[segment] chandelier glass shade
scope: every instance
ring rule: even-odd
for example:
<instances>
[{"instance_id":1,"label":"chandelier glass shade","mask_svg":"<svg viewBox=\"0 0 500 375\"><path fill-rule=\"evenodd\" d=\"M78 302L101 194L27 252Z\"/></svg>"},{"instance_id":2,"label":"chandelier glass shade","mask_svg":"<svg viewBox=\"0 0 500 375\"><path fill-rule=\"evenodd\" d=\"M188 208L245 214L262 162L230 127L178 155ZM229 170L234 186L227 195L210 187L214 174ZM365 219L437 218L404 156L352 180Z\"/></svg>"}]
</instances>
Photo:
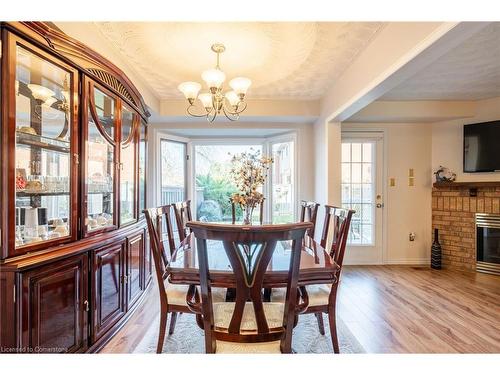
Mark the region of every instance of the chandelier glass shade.
<instances>
[{"instance_id":1,"label":"chandelier glass shade","mask_svg":"<svg viewBox=\"0 0 500 375\"><path fill-rule=\"evenodd\" d=\"M234 121L238 120L241 113L246 109L247 105L244 100L248 89L251 84L251 80L244 77L237 77L228 82L232 90L224 92L224 83L226 80L226 75L220 68L220 54L225 51L225 46L221 44L215 44L210 48L217 54L217 62L215 68L209 69L203 72L201 76L206 85L208 92L200 93L202 86L196 82L183 82L177 87L184 95L188 102L187 113L194 117L205 117L209 122L213 122L218 115L223 114L230 120ZM197 99L201 102L202 109L196 109Z\"/></svg>"}]
</instances>

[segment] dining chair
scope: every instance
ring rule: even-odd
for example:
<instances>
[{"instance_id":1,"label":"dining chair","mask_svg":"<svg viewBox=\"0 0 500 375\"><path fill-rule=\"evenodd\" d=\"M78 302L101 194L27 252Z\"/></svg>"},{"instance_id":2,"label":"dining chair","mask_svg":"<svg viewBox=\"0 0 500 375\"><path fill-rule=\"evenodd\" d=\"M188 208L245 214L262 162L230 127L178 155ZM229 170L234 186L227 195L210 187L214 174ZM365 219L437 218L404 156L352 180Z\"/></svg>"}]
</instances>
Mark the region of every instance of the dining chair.
<instances>
[{"instance_id":1,"label":"dining chair","mask_svg":"<svg viewBox=\"0 0 500 375\"><path fill-rule=\"evenodd\" d=\"M317 215L320 204L315 202L302 200L300 204L301 206L300 221L303 222L307 221L312 223L313 225L312 229L307 232L310 237L314 238L315 234L315 229L316 225Z\"/></svg>"},{"instance_id":2,"label":"dining chair","mask_svg":"<svg viewBox=\"0 0 500 375\"><path fill-rule=\"evenodd\" d=\"M329 233L332 232L332 239L329 254L331 258L337 265L337 270L332 284L326 284L308 285L302 288L302 293L307 296L309 304L306 310L302 314L314 313L318 320L319 329L321 334L325 334L323 322L323 313L328 313L329 325L334 353L339 353L339 347L336 323L336 303L338 286L339 286L343 262L352 216L356 211L342 208L329 205L325 205L325 216L322 234L320 243L323 248L327 247Z\"/></svg>"},{"instance_id":3,"label":"dining chair","mask_svg":"<svg viewBox=\"0 0 500 375\"><path fill-rule=\"evenodd\" d=\"M202 314L206 353L291 353L292 328L296 322L296 316L307 307L304 303L300 303L298 286L299 269L303 238L307 229L312 227L312 223L300 223L281 225L248 226L193 222L186 224L192 230L197 242L197 249L200 277L201 301L197 300L194 295L188 296L188 304L194 312ZM292 241L285 301L276 303L263 302L263 283L266 270L273 256L278 241ZM236 288L235 302L218 303L213 299L212 284L227 282L228 276L223 279L211 273L208 258L207 240L214 241L221 241L232 270L232 279Z\"/></svg>"},{"instance_id":4,"label":"dining chair","mask_svg":"<svg viewBox=\"0 0 500 375\"><path fill-rule=\"evenodd\" d=\"M180 240L183 241L189 233L186 227L186 223L192 220L191 207L191 203L190 199L185 201L177 202L173 204L174 212Z\"/></svg>"},{"instance_id":5,"label":"dining chair","mask_svg":"<svg viewBox=\"0 0 500 375\"><path fill-rule=\"evenodd\" d=\"M331 230L332 236L332 241L328 255L331 257L331 261L337 263L337 270L334 276L334 282L331 284L314 284L300 287L301 297L308 300L307 309L301 313L305 314L314 313L317 319L319 330L322 335L325 334L323 317L323 313L328 314L330 330L333 348L335 353L339 353L339 348L336 325L336 301L337 293L347 240L349 232L351 219L355 211L341 208L329 205L325 205L325 216L320 245L326 249L328 241L328 236ZM283 288L273 288L270 301L275 302L283 301L285 294Z\"/></svg>"},{"instance_id":6,"label":"dining chair","mask_svg":"<svg viewBox=\"0 0 500 375\"><path fill-rule=\"evenodd\" d=\"M159 334L157 348L157 353L161 353L162 351L166 329L168 314L171 314L170 321L169 334L173 334L178 314L187 313L192 313L188 307L186 301L187 292L191 288L196 295L198 292L194 286L170 284L168 280L169 274L168 269L168 265L176 248L174 243L171 216L172 205L166 205L155 208L150 208L143 211L146 219L155 271L157 281L160 300L160 319ZM214 295L218 301L225 301L225 291L219 288ZM167 251L165 243L169 244Z\"/></svg>"},{"instance_id":7,"label":"dining chair","mask_svg":"<svg viewBox=\"0 0 500 375\"><path fill-rule=\"evenodd\" d=\"M236 209L237 203L234 203L230 198L232 217L232 224L235 224L236 222ZM263 223L263 216L264 204L265 198L263 198L262 202L258 205L259 207L259 222L261 226Z\"/></svg>"}]
</instances>

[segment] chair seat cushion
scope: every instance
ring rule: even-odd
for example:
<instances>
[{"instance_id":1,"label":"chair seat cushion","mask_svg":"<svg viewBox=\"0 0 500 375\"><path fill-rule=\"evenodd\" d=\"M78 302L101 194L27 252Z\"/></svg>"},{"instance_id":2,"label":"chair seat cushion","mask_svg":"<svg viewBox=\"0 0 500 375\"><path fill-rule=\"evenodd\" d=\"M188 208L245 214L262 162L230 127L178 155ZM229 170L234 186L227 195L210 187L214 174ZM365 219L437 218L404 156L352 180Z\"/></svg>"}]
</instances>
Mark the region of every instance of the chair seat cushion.
<instances>
[{"instance_id":1,"label":"chair seat cushion","mask_svg":"<svg viewBox=\"0 0 500 375\"><path fill-rule=\"evenodd\" d=\"M249 353L253 354L276 353L281 353L280 346L280 341L257 343L240 343L217 340L217 353L231 353L240 354ZM215 327L221 329L228 329L235 306L235 302L224 302L222 303L213 303L214 321ZM284 303L271 303L263 303L264 311L269 328L274 328L281 327L283 323ZM244 309L240 331L241 334L251 334L257 332L257 327L254 309L251 302L247 302Z\"/></svg>"},{"instance_id":2,"label":"chair seat cushion","mask_svg":"<svg viewBox=\"0 0 500 375\"><path fill-rule=\"evenodd\" d=\"M306 286L306 290L309 298L309 307L316 306L321 306L328 305L329 294L331 290L332 284L320 284L316 285L310 285ZM285 300L286 288L272 288L271 301L274 302L284 302Z\"/></svg>"},{"instance_id":3,"label":"chair seat cushion","mask_svg":"<svg viewBox=\"0 0 500 375\"><path fill-rule=\"evenodd\" d=\"M168 301L169 306L170 305L187 306L186 300L186 296L188 291L189 285L172 284L168 282L165 282L166 289ZM212 298L214 302L224 302L226 298L226 288L212 288Z\"/></svg>"},{"instance_id":4,"label":"chair seat cushion","mask_svg":"<svg viewBox=\"0 0 500 375\"><path fill-rule=\"evenodd\" d=\"M216 345L216 353L221 354L281 354L280 345L280 341L267 342L261 343L242 343L228 342L217 340Z\"/></svg>"},{"instance_id":5,"label":"chair seat cushion","mask_svg":"<svg viewBox=\"0 0 500 375\"><path fill-rule=\"evenodd\" d=\"M235 306L235 302L220 302L218 303L213 303L214 324L216 328L228 329ZM267 303L263 303L264 311L269 328L275 328L282 327L283 323L284 305L283 303L276 303L271 302ZM242 334L246 333L255 333L257 329L255 314L252 302L247 302L244 309L240 331Z\"/></svg>"},{"instance_id":6,"label":"chair seat cushion","mask_svg":"<svg viewBox=\"0 0 500 375\"><path fill-rule=\"evenodd\" d=\"M309 306L323 306L329 304L329 297L331 290L332 284L318 284L316 285L310 285L306 286L306 290L309 298Z\"/></svg>"}]
</instances>

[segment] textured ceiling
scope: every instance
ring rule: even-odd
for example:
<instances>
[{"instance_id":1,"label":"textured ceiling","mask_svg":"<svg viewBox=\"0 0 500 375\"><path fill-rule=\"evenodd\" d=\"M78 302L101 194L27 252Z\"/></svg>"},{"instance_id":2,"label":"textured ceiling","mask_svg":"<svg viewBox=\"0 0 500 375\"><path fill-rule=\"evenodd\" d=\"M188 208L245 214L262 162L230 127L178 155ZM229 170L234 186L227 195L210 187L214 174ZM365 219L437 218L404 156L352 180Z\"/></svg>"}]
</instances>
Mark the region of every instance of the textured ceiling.
<instances>
[{"instance_id":1,"label":"textured ceiling","mask_svg":"<svg viewBox=\"0 0 500 375\"><path fill-rule=\"evenodd\" d=\"M383 96L380 100L480 100L500 96L500 22L495 22L488 26L454 49L449 52L405 82Z\"/></svg>"},{"instance_id":2,"label":"textured ceiling","mask_svg":"<svg viewBox=\"0 0 500 375\"><path fill-rule=\"evenodd\" d=\"M362 51L384 24L379 22L365 22L291 23L287 22L261 23L213 23L137 22L97 22L96 26L104 36L130 63L133 68L154 91L160 99L181 99L182 95L177 88L178 84L188 80L201 82L201 72L215 66L215 55L209 48L215 42L226 44L226 51L221 57L221 66L228 80L236 76L247 76L253 83L248 93L249 97L259 99L294 99L311 100L320 98L354 59L358 53Z\"/></svg>"}]
</instances>

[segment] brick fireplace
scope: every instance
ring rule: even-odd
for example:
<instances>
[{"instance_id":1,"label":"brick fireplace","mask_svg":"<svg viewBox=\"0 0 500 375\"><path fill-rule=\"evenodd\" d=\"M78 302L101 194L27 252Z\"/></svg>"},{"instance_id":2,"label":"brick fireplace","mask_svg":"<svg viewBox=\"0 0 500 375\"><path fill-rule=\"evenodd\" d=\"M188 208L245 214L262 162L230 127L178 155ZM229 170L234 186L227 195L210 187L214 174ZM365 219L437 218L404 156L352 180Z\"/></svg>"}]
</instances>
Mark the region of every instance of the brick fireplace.
<instances>
[{"instance_id":1,"label":"brick fireplace","mask_svg":"<svg viewBox=\"0 0 500 375\"><path fill-rule=\"evenodd\" d=\"M500 180L499 182L443 183L435 183L432 192L432 222L433 228L439 228L439 238L442 248L442 261L443 267L471 270L476 270L476 213L495 214L500 214Z\"/></svg>"}]
</instances>

